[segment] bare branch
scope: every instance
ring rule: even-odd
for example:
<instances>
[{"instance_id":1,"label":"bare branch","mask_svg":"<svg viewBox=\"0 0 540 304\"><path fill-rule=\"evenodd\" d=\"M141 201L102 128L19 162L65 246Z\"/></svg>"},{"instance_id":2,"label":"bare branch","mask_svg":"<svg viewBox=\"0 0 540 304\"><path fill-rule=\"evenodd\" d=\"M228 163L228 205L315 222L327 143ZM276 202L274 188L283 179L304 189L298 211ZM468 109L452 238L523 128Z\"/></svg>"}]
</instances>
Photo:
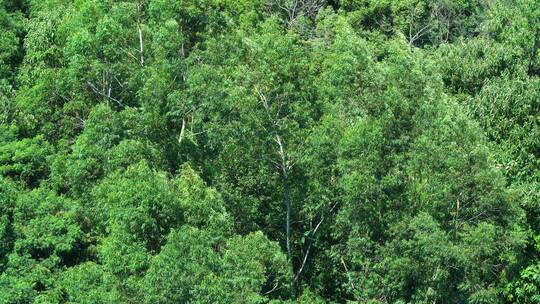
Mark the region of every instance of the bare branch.
<instances>
[{"instance_id":1,"label":"bare branch","mask_svg":"<svg viewBox=\"0 0 540 304\"><path fill-rule=\"evenodd\" d=\"M185 120L186 119L182 118L182 124L181 131L179 135L178 142L181 143L184 136L185 126Z\"/></svg>"},{"instance_id":2,"label":"bare branch","mask_svg":"<svg viewBox=\"0 0 540 304\"><path fill-rule=\"evenodd\" d=\"M121 106L124 107L123 103L120 101L111 96L110 95L110 89L108 94L104 93L97 89L95 85L90 82L87 82L87 84L91 89L93 92L106 98L111 100L115 102Z\"/></svg>"},{"instance_id":3,"label":"bare branch","mask_svg":"<svg viewBox=\"0 0 540 304\"><path fill-rule=\"evenodd\" d=\"M355 289L355 286L350 275L350 273L343 258L341 258L341 262L344 268L348 278L350 284L353 290Z\"/></svg>"},{"instance_id":4,"label":"bare branch","mask_svg":"<svg viewBox=\"0 0 540 304\"><path fill-rule=\"evenodd\" d=\"M310 243L307 249L303 259L301 265L294 278L295 283L296 282L300 276L300 275L302 272L306 263L307 259L309 255L312 244Z\"/></svg>"},{"instance_id":5,"label":"bare branch","mask_svg":"<svg viewBox=\"0 0 540 304\"><path fill-rule=\"evenodd\" d=\"M306 16L310 18L315 18L317 14L324 5L324 0L296 0L288 1L278 0L274 0L269 3L268 8L271 13L273 7L277 7L285 16L285 20L281 21L286 24L288 28L292 28L298 24L297 19L302 16Z\"/></svg>"},{"instance_id":6,"label":"bare branch","mask_svg":"<svg viewBox=\"0 0 540 304\"><path fill-rule=\"evenodd\" d=\"M277 281L275 285L271 290L268 291L263 294L264 296L269 294L273 292L282 288L283 287L280 287L278 288L279 283Z\"/></svg>"},{"instance_id":7,"label":"bare branch","mask_svg":"<svg viewBox=\"0 0 540 304\"><path fill-rule=\"evenodd\" d=\"M140 2L137 6L137 28L139 39L139 47L140 61L140 65L143 66L144 66L144 55L143 38L141 24L141 18L140 20L141 14L141 6Z\"/></svg>"}]
</instances>

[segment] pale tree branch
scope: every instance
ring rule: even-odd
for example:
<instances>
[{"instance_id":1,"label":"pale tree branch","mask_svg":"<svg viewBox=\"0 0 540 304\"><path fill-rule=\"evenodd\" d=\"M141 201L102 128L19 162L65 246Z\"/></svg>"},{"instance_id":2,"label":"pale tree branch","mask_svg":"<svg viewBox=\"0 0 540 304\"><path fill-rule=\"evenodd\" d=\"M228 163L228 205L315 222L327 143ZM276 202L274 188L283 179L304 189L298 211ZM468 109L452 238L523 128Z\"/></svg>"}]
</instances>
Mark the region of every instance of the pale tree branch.
<instances>
[{"instance_id":1,"label":"pale tree branch","mask_svg":"<svg viewBox=\"0 0 540 304\"><path fill-rule=\"evenodd\" d=\"M278 289L279 284L280 283L276 282L275 286L270 290L262 294L265 296L273 292L282 288L283 287L279 287Z\"/></svg>"},{"instance_id":2,"label":"pale tree branch","mask_svg":"<svg viewBox=\"0 0 540 304\"><path fill-rule=\"evenodd\" d=\"M143 66L144 66L144 54L143 37L141 25L141 5L140 2L137 6L137 28L139 40L139 47L140 61L140 65Z\"/></svg>"},{"instance_id":3,"label":"pale tree branch","mask_svg":"<svg viewBox=\"0 0 540 304\"><path fill-rule=\"evenodd\" d=\"M95 85L88 81L87 84L91 89L93 92L99 95L111 100L115 102L119 105L123 107L124 107L124 104L120 101L111 96L111 91L109 87L108 93L105 93L97 89Z\"/></svg>"},{"instance_id":4,"label":"pale tree branch","mask_svg":"<svg viewBox=\"0 0 540 304\"><path fill-rule=\"evenodd\" d=\"M293 28L297 23L298 18L302 16L306 16L313 19L324 5L324 0L292 0L290 1L276 0L269 2L268 6L271 12L273 6L279 8L286 17L286 19L282 21L286 24L288 28Z\"/></svg>"},{"instance_id":5,"label":"pale tree branch","mask_svg":"<svg viewBox=\"0 0 540 304\"><path fill-rule=\"evenodd\" d=\"M343 258L341 258L341 262L344 268L348 278L350 284L353 290L355 290L356 289L353 281L352 280L348 267L347 267L345 262Z\"/></svg>"},{"instance_id":6,"label":"pale tree branch","mask_svg":"<svg viewBox=\"0 0 540 304\"><path fill-rule=\"evenodd\" d=\"M297 281L299 278L303 270L309 256L311 247L312 247L312 243L310 240L310 242L302 260L301 266L295 276L294 280ZM312 237L316 234L319 228L325 219L324 214L319 221L315 226L311 233L310 233ZM335 202L331 208L329 212L331 214L336 207L338 203L339 202Z\"/></svg>"},{"instance_id":7,"label":"pale tree branch","mask_svg":"<svg viewBox=\"0 0 540 304\"><path fill-rule=\"evenodd\" d=\"M182 122L181 131L179 135L178 142L181 143L184 136L185 126L185 118L182 118Z\"/></svg>"}]
</instances>

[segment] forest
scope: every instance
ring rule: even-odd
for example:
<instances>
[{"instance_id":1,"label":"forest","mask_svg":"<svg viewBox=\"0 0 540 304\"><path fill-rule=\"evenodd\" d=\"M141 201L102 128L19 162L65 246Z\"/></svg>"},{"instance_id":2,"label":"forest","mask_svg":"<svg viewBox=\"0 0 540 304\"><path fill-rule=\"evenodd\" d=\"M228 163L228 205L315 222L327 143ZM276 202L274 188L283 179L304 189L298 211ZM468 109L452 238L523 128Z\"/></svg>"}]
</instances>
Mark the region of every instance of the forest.
<instances>
[{"instance_id":1,"label":"forest","mask_svg":"<svg viewBox=\"0 0 540 304\"><path fill-rule=\"evenodd\" d=\"M131 304L222 303L269 304L365 304L540 303L540 0L0 0L0 304Z\"/></svg>"}]
</instances>

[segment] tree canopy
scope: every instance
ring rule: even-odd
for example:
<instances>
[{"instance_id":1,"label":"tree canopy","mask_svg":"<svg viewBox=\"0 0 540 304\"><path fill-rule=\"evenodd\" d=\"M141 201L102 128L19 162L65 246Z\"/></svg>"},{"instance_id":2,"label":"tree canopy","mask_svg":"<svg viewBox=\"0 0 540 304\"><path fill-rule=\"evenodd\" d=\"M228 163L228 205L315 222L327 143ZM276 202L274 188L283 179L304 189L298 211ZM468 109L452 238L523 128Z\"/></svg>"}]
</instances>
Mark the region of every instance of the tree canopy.
<instances>
[{"instance_id":1,"label":"tree canopy","mask_svg":"<svg viewBox=\"0 0 540 304\"><path fill-rule=\"evenodd\" d=\"M531 0L5 0L0 0L0 304L45 303L164 303L316 303L540 303L540 2Z\"/></svg>"}]
</instances>

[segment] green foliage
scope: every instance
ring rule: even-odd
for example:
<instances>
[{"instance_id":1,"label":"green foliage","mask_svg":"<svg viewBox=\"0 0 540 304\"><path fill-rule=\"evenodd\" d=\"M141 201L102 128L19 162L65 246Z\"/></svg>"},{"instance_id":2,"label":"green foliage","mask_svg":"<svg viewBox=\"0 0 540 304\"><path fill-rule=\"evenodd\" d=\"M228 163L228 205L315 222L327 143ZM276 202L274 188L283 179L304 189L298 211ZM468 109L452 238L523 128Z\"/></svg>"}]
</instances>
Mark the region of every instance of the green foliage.
<instances>
[{"instance_id":1,"label":"green foliage","mask_svg":"<svg viewBox=\"0 0 540 304\"><path fill-rule=\"evenodd\" d=\"M489 80L483 87L476 98L471 101L471 107L475 115L491 140L497 143L499 148L499 162L510 181L531 181L538 180L538 173L540 169L539 153L540 149L540 122L538 116L540 109L537 93L539 89L540 81L537 77L524 77L524 79L504 76Z\"/></svg>"},{"instance_id":2,"label":"green foliage","mask_svg":"<svg viewBox=\"0 0 540 304\"><path fill-rule=\"evenodd\" d=\"M187 227L170 233L167 239L167 243L159 254L153 260L145 278L145 285L148 291L145 302L150 303L176 303L180 302L207 303L263 303L265 298L258 293L266 282L267 278L273 278L276 284L283 283L287 273L287 263L277 244L269 242L261 233L251 234L245 237L236 237L226 241L221 238L211 230L206 232L195 228ZM252 256L254 252L258 252L256 256Z\"/></svg>"},{"instance_id":3,"label":"green foliage","mask_svg":"<svg viewBox=\"0 0 540 304\"><path fill-rule=\"evenodd\" d=\"M0 299L2 303L47 302L57 296L54 291L57 280L58 272L62 266L74 265L84 258L84 250L86 246L85 236L81 226L82 217L81 210L75 202L56 195L48 189L39 188L29 192L24 192L19 194L9 216L11 219L10 230L13 243L11 252L8 256L7 261L3 266L4 270L0 276Z\"/></svg>"},{"instance_id":4,"label":"green foliage","mask_svg":"<svg viewBox=\"0 0 540 304\"><path fill-rule=\"evenodd\" d=\"M15 241L13 231L13 212L15 207L18 189L16 185L8 179L0 177L0 240L0 270L3 270L6 256L12 249L14 241Z\"/></svg>"},{"instance_id":5,"label":"green foliage","mask_svg":"<svg viewBox=\"0 0 540 304\"><path fill-rule=\"evenodd\" d=\"M36 259L50 259L56 263L59 262L65 264L76 262L79 248L82 244L84 235L79 224L81 211L77 203L56 195L47 190L41 189L37 189L25 194L19 196L13 217L13 228L16 235L15 250L16 252L29 254ZM55 261L60 258L62 261Z\"/></svg>"},{"instance_id":6,"label":"green foliage","mask_svg":"<svg viewBox=\"0 0 540 304\"><path fill-rule=\"evenodd\" d=\"M509 303L537 303L540 286L538 245L540 208L539 138L540 2L533 0L450 1L446 0L239 0L87 0L0 0L0 303Z\"/></svg>"},{"instance_id":7,"label":"green foliage","mask_svg":"<svg viewBox=\"0 0 540 304\"><path fill-rule=\"evenodd\" d=\"M16 127L7 125L5 126L0 126L0 174L26 183L30 186L34 186L38 184L40 179L44 179L48 177L48 168L49 158L53 151L52 147L41 135L31 138L18 139L16 135Z\"/></svg>"},{"instance_id":8,"label":"green foliage","mask_svg":"<svg viewBox=\"0 0 540 304\"><path fill-rule=\"evenodd\" d=\"M521 272L517 278L511 283L507 287L505 291L508 301L519 303L538 303L540 300L540 298L538 297L540 285L539 276L539 267L538 263L533 262L524 269ZM538 235L534 237L534 245L536 253L539 251Z\"/></svg>"},{"instance_id":9,"label":"green foliage","mask_svg":"<svg viewBox=\"0 0 540 304\"><path fill-rule=\"evenodd\" d=\"M22 42L23 34L23 25L24 19L22 10L23 8L21 4L16 1L0 1L0 85L4 85L14 80L18 66L23 56Z\"/></svg>"},{"instance_id":10,"label":"green foliage","mask_svg":"<svg viewBox=\"0 0 540 304\"><path fill-rule=\"evenodd\" d=\"M114 303L118 303L120 300L119 292L115 286L115 280L113 276L103 269L103 267L92 262L88 262L76 266L64 272L59 280L62 291L65 296L65 303L97 303L101 304Z\"/></svg>"},{"instance_id":11,"label":"green foliage","mask_svg":"<svg viewBox=\"0 0 540 304\"><path fill-rule=\"evenodd\" d=\"M93 191L92 195L95 199L93 211L97 227L103 227L104 231L111 230L112 234L117 229L126 232L128 237L142 243L145 248L151 251L159 250L163 241L162 237L167 234L170 229L182 222L181 206L171 184L164 175L151 170L143 161L142 162L130 168L124 172L117 172L110 175L99 184Z\"/></svg>"},{"instance_id":12,"label":"green foliage","mask_svg":"<svg viewBox=\"0 0 540 304\"><path fill-rule=\"evenodd\" d=\"M524 232L518 227L523 219L518 206L506 192L502 174L496 168L486 147L485 139L468 117L459 111L458 105L444 94L430 62L420 62L421 55L402 51L398 41L387 42L385 58L378 62L363 54L364 64L357 62L351 53L357 49L343 47L344 41L338 30L330 47L335 57L346 61L333 60L328 62L328 78L337 82L323 82L325 93L353 108L344 114L339 107L330 108L331 115L349 121L338 141L337 171L338 186L343 190L342 203L337 218L335 234L345 243L335 244L334 263L345 271L342 282L357 301L368 301L383 298L390 302L411 302L418 303L439 301L497 302L498 292L493 286L504 282L503 268L496 269L501 265L516 266L517 256L512 253L524 247ZM339 72L346 67L371 65L379 77L369 77L363 73L374 73L356 68L356 74ZM349 28L347 38L348 46L354 46L355 34ZM360 86L364 94L354 95L348 92L357 91ZM355 75L347 79L341 79L339 75ZM359 54L370 52L359 47ZM479 236L492 240L483 242ZM494 231L506 231L500 235ZM334 85L340 90L331 90ZM359 291L356 286L363 286Z\"/></svg>"},{"instance_id":13,"label":"green foliage","mask_svg":"<svg viewBox=\"0 0 540 304\"><path fill-rule=\"evenodd\" d=\"M361 0L344 0L339 2L342 8L350 12L358 22L368 29L375 29L384 34L398 33L405 36L410 45L426 46L449 42L461 37L470 37L476 33L478 25L484 17L487 4L483 1L467 1L461 0L457 1L437 0L406 0L400 1L378 0L373 1Z\"/></svg>"}]
</instances>

